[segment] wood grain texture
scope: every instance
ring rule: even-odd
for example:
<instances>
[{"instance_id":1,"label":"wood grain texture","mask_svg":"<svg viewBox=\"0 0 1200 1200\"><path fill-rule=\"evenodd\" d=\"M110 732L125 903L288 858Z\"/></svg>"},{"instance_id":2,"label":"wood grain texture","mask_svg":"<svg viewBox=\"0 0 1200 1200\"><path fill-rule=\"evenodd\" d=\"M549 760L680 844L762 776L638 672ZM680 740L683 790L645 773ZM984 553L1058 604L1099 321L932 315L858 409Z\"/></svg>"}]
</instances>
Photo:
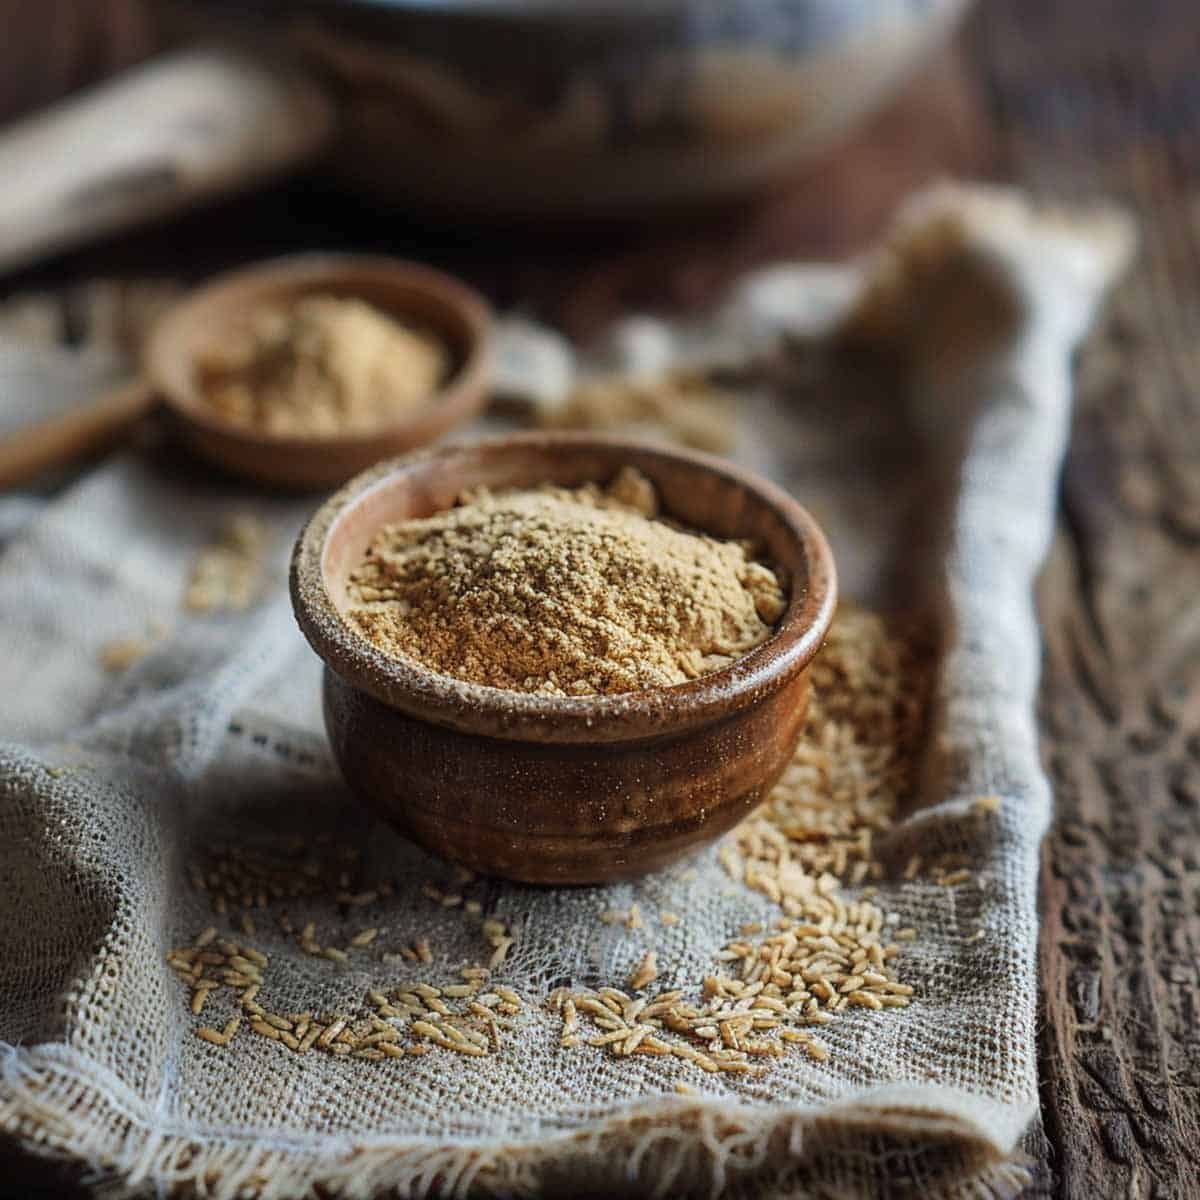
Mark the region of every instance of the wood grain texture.
<instances>
[{"instance_id":1,"label":"wood grain texture","mask_svg":"<svg viewBox=\"0 0 1200 1200\"><path fill-rule=\"evenodd\" d=\"M1136 210L1144 240L1138 265L1081 357L1072 445L1064 471L1060 529L1040 590L1047 651L1041 704L1045 759L1055 789L1056 819L1044 853L1042 964L1043 1027L1041 1058L1046 1139L1034 1194L1080 1198L1200 1195L1200 918L1200 354L1200 89L1195 68L1200 19L1188 4L1070 1L1053 7L1012 0L986 9L978 38L1013 175L1046 198L1116 197Z\"/></svg>"}]
</instances>

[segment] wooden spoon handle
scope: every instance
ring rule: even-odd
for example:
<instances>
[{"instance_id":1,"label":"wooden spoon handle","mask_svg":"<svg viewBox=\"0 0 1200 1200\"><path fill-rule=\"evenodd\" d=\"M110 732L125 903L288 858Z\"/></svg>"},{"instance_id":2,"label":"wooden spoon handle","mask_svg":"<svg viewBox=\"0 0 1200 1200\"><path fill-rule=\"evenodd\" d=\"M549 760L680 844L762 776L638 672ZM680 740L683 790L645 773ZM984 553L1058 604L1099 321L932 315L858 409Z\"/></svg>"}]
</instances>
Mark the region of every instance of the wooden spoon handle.
<instances>
[{"instance_id":1,"label":"wooden spoon handle","mask_svg":"<svg viewBox=\"0 0 1200 1200\"><path fill-rule=\"evenodd\" d=\"M223 49L189 51L159 60L18 124L0 136L0 271L9 270L43 256L176 210L275 173L313 153L329 135L333 120L332 105L317 85L297 72Z\"/></svg>"},{"instance_id":2,"label":"wooden spoon handle","mask_svg":"<svg viewBox=\"0 0 1200 1200\"><path fill-rule=\"evenodd\" d=\"M0 439L0 488L13 487L49 468L62 466L109 445L153 407L157 398L152 388L142 380L138 379L115 387L103 393L92 402L22 429L17 433Z\"/></svg>"}]
</instances>

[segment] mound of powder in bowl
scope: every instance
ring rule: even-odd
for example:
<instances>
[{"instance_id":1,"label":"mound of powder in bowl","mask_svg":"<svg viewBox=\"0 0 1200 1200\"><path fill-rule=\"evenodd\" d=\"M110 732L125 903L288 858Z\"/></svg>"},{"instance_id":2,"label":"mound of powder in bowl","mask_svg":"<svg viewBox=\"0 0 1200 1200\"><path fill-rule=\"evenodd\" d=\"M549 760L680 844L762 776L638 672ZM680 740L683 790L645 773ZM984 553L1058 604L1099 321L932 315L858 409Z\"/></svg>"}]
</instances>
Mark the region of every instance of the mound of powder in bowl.
<instances>
[{"instance_id":1,"label":"mound of powder in bowl","mask_svg":"<svg viewBox=\"0 0 1200 1200\"><path fill-rule=\"evenodd\" d=\"M480 490L465 494L456 508L382 527L349 579L347 620L381 650L461 679L508 690L568 696L607 695L681 683L725 666L765 640L785 609L785 594L774 571L754 558L750 544L714 538L659 517L657 492L648 479L627 467L606 487L590 484L575 488L551 486L499 492Z\"/></svg>"},{"instance_id":2,"label":"mound of powder in bowl","mask_svg":"<svg viewBox=\"0 0 1200 1200\"><path fill-rule=\"evenodd\" d=\"M269 433L310 436L367 431L411 414L427 403L446 375L449 363L446 347L428 334L408 327L382 311L358 299L319 294L304 297L291 306L265 308L252 314L243 328L204 350L197 358L198 384L205 401L224 417Z\"/></svg>"}]
</instances>

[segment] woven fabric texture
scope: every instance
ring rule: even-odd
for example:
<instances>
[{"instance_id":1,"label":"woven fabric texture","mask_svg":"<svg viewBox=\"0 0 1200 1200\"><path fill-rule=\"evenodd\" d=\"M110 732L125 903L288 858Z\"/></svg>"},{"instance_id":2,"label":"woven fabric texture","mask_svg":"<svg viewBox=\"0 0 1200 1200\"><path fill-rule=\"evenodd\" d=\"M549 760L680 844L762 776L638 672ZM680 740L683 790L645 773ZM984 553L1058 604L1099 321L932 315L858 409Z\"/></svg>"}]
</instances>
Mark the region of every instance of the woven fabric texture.
<instances>
[{"instance_id":1,"label":"woven fabric texture","mask_svg":"<svg viewBox=\"0 0 1200 1200\"><path fill-rule=\"evenodd\" d=\"M707 1073L683 1058L561 1047L562 1016L545 1003L554 987L620 987L648 949L657 954L660 987L697 995L719 952L749 921L771 928L779 905L727 874L717 846L660 874L607 888L544 891L487 880L469 882L367 817L340 786L321 732L318 664L295 627L286 593L286 556L312 501L263 498L178 459L129 455L107 462L31 519L0 556L0 1128L38 1150L100 1173L116 1194L163 1194L176 1186L224 1200L320 1193L358 1198L392 1186L402 1195L1010 1195L1021 1185L1010 1155L1037 1107L1035 1028L1038 848L1051 808L1032 715L1040 651L1030 587L1052 531L1057 473L1068 430L1071 356L1130 246L1120 218L1040 215L1008 192L948 187L917 199L879 252L848 266L783 265L748 277L720 311L691 326L629 321L607 347L610 362L714 360L740 372L736 454L790 487L828 528L847 595L879 608L936 613L939 645L932 720L915 802L878 841L875 903L918 932L896 961L915 993L906 1009L849 1008L818 1030L828 1058L789 1049L759 1073ZM210 925L269 957L258 999L275 1012L359 1010L370 989L458 982L461 965L489 961L480 921L499 920L515 940L489 981L520 994L498 1051L476 1056L444 1049L380 1061L293 1051L243 1027L222 1047L195 1035L236 1013L229 995L214 993L199 1017L166 957ZM250 910L252 935L190 881L189 869L226 845L271 854L300 834L308 845L357 848L352 888L391 879L393 891L346 911L317 898L278 899ZM194 561L225 517L250 509L270 526L257 603L242 611L194 613L180 607ZM292 927L341 946L367 925L381 931L344 963L305 953L278 920L283 908ZM902 870L913 856L958 855L971 881L955 889ZM149 649L121 673L103 667L104 647L136 635ZM505 368L518 382L539 360L531 353ZM977 819L978 796L1001 798L992 820ZM426 938L431 962L398 956ZM643 922L601 920L637 904ZM540 336L522 325L524 353Z\"/></svg>"}]
</instances>

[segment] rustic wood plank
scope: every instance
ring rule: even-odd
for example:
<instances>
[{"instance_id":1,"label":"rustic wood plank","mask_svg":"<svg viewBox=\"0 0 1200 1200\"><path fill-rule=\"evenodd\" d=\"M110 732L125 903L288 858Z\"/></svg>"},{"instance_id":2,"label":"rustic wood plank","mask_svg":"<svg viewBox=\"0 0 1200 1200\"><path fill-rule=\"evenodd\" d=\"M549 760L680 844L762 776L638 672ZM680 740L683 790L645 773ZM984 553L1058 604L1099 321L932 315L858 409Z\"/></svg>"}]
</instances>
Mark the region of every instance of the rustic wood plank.
<instances>
[{"instance_id":1,"label":"rustic wood plank","mask_svg":"<svg viewBox=\"0 0 1200 1200\"><path fill-rule=\"evenodd\" d=\"M1044 1152L1037 1187L1065 1197L1200 1196L1200 994L1198 990L1200 855L1200 353L1200 78L1195 71L1200 25L1190 4L1079 0L1052 6L1010 0L986 9L979 40L1013 173L1037 192L1051 197L1114 196L1136 208L1145 240L1137 268L1082 357L1072 447L1064 470L1061 529L1040 590L1047 649L1042 698L1045 758L1055 787L1056 819L1044 854L1042 947Z\"/></svg>"}]
</instances>

